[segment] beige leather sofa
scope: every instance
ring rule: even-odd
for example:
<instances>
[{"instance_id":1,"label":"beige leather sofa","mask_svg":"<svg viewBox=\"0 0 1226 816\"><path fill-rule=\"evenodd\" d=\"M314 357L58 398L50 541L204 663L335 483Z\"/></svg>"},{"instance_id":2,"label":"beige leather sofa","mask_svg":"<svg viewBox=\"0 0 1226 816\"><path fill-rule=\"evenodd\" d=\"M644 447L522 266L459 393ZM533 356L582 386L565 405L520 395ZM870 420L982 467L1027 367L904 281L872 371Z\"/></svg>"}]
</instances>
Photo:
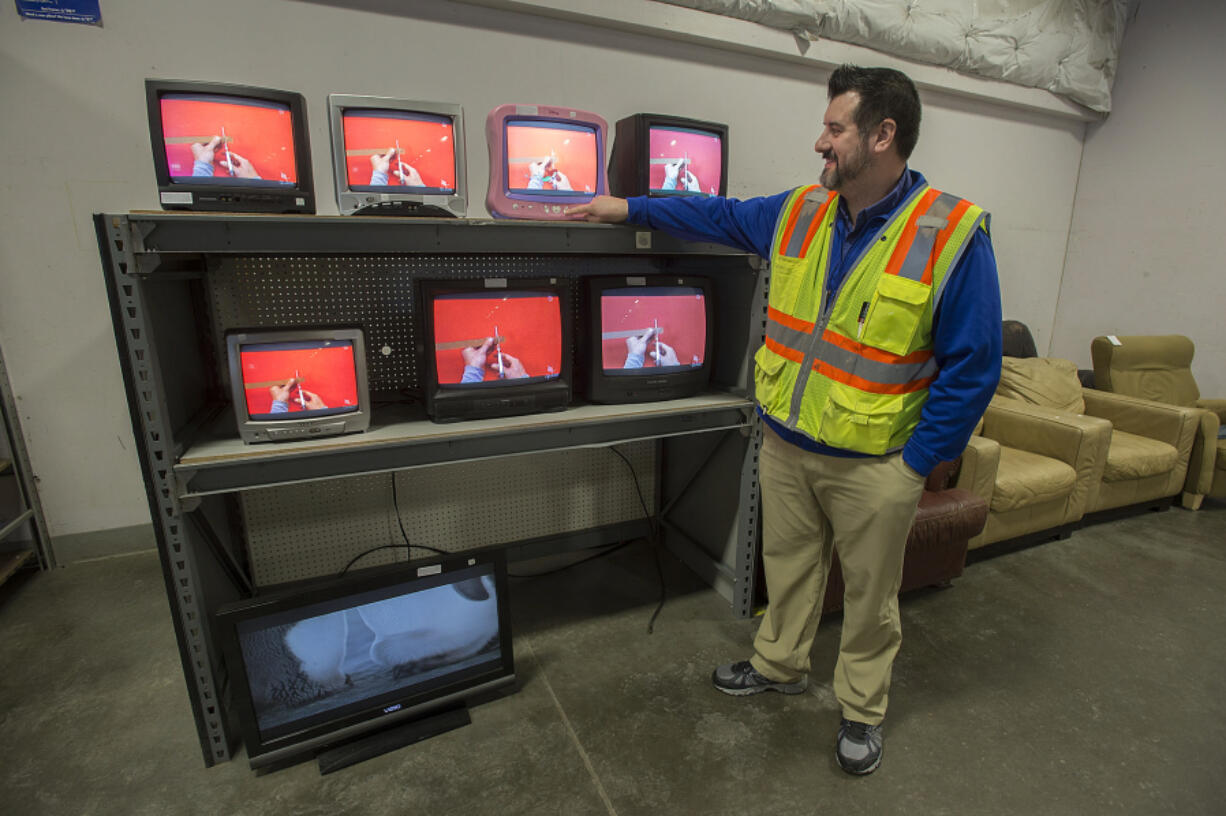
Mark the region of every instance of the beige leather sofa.
<instances>
[{"instance_id":1,"label":"beige leather sofa","mask_svg":"<svg viewBox=\"0 0 1226 816\"><path fill-rule=\"evenodd\" d=\"M1093 338L1091 348L1096 388L1102 390L1169 404L1203 409L1191 453L1182 495L1183 506L1197 510L1206 494L1226 501L1226 439L1219 439L1219 429L1226 420L1226 399L1202 399L1191 369L1195 347L1190 339L1181 335L1101 337Z\"/></svg>"},{"instance_id":2,"label":"beige leather sofa","mask_svg":"<svg viewBox=\"0 0 1226 816\"><path fill-rule=\"evenodd\" d=\"M1200 418L1198 409L1183 407L1082 387L1074 363L1056 358L1004 359L998 394L1051 408L1062 413L1106 419L1112 426L1100 483L1091 491L1086 513L1175 497L1181 492Z\"/></svg>"},{"instance_id":3,"label":"beige leather sofa","mask_svg":"<svg viewBox=\"0 0 1226 816\"><path fill-rule=\"evenodd\" d=\"M1101 419L1062 412L997 395L988 406L981 425L965 449L956 487L968 489L987 500L989 512L983 531L968 542L971 550L1001 541L1033 536L1066 536L1089 508L1101 483L1111 431L1111 424Z\"/></svg>"}]
</instances>

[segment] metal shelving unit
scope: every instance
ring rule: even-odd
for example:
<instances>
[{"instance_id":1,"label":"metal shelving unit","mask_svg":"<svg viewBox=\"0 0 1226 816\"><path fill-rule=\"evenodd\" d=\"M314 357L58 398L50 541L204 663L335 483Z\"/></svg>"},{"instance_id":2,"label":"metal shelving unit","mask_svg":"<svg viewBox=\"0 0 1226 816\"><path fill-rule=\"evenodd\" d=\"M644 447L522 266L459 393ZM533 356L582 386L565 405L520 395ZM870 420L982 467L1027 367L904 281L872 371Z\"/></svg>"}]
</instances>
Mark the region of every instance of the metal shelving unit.
<instances>
[{"instance_id":1,"label":"metal shelving unit","mask_svg":"<svg viewBox=\"0 0 1226 816\"><path fill-rule=\"evenodd\" d=\"M0 423L3 427L3 434L0 438L0 485L11 481L15 486L14 495L4 497L15 502L13 507L0 506L0 583L4 582L18 570L34 560L43 570L54 566L48 533L20 426L16 401L11 389L2 353L0 353ZM24 529L29 531L29 540L17 538Z\"/></svg>"},{"instance_id":2,"label":"metal shelving unit","mask_svg":"<svg viewBox=\"0 0 1226 816\"><path fill-rule=\"evenodd\" d=\"M592 224L396 218L156 213L96 214L95 221L123 372L187 682L206 764L230 759L235 733L226 707L226 672L211 638L211 614L221 605L285 579L325 575L405 519L418 542L454 551L503 545L513 560L640 537L650 528L622 463L605 449L616 445L641 483L664 544L723 595L739 617L751 615L757 530L757 453L761 435L749 395L750 354L764 334L765 281L755 257L713 245L690 244L651 231ZM711 390L692 398L637 405L575 405L563 412L439 425L427 421L418 405L397 403L376 408L370 431L344 437L247 446L237 438L227 401L224 333L231 328L355 322L365 328L371 391L400 392L416 387L419 338L413 282L422 277L558 277L573 287L575 310L584 276L705 274L714 281L718 331ZM453 480L519 487L523 513L460 536L437 486ZM307 516L344 534L310 549L279 534L286 523ZM397 485L406 505L393 505Z\"/></svg>"}]
</instances>

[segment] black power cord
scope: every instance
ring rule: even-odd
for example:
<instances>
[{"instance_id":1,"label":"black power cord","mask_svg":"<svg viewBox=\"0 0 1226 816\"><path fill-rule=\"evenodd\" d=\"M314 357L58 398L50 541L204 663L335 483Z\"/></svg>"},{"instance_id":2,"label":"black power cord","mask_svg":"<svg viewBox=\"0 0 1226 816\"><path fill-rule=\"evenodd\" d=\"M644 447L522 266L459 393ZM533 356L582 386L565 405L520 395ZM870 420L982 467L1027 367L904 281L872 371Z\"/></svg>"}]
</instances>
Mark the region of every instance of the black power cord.
<instances>
[{"instance_id":1,"label":"black power cord","mask_svg":"<svg viewBox=\"0 0 1226 816\"><path fill-rule=\"evenodd\" d=\"M626 456L614 446L609 446L609 450L616 454L625 463L631 474L644 516L646 522L650 531L650 538L659 582L660 594L659 601L647 625L647 633L652 635L655 621L662 610L666 599L666 588L660 552L659 528L649 513L646 503L637 475L632 464Z\"/></svg>"},{"instance_id":2,"label":"black power cord","mask_svg":"<svg viewBox=\"0 0 1226 816\"><path fill-rule=\"evenodd\" d=\"M344 576L353 565L366 555L380 550L406 548L410 553L415 548L442 555L452 555L452 553L424 545L411 543L405 530L399 505L395 474L394 472L390 474L392 491L393 505L401 535L404 540L404 544L392 544L376 546L354 556L337 575L338 578Z\"/></svg>"}]
</instances>

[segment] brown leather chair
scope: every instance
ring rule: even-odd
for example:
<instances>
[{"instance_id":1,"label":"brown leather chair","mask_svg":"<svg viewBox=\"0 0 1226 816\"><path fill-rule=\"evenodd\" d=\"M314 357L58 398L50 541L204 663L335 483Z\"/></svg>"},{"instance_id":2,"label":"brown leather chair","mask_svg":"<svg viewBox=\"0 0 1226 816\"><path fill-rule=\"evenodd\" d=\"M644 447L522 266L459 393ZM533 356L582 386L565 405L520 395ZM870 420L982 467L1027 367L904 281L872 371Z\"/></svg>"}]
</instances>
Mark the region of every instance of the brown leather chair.
<instances>
[{"instance_id":1,"label":"brown leather chair","mask_svg":"<svg viewBox=\"0 0 1226 816\"><path fill-rule=\"evenodd\" d=\"M943 585L962 574L969 540L982 530L989 514L986 501L971 491L954 487L961 463L960 459L939 464L929 476L919 502L918 510L907 539L900 593L927 586ZM823 603L823 613L841 609L845 587L837 554L833 558Z\"/></svg>"}]
</instances>

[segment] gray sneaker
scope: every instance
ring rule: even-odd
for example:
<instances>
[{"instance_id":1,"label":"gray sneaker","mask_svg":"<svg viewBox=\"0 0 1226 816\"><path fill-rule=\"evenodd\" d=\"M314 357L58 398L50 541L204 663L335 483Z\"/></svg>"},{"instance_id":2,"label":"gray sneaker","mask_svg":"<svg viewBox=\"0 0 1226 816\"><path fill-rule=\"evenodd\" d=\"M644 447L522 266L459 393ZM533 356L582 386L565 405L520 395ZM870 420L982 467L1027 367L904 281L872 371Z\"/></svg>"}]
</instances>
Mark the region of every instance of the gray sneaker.
<instances>
[{"instance_id":1,"label":"gray sneaker","mask_svg":"<svg viewBox=\"0 0 1226 816\"><path fill-rule=\"evenodd\" d=\"M871 725L842 718L836 746L836 757L841 768L849 773L857 775L866 775L876 770L880 763L883 751L883 734L881 725Z\"/></svg>"},{"instance_id":2,"label":"gray sneaker","mask_svg":"<svg viewBox=\"0 0 1226 816\"><path fill-rule=\"evenodd\" d=\"M730 664L722 665L713 670L712 681L716 688L725 693L737 696L743 696L773 690L786 694L800 694L807 688L807 678L803 677L798 681L790 683L772 681L755 670L749 661L741 661Z\"/></svg>"}]
</instances>

